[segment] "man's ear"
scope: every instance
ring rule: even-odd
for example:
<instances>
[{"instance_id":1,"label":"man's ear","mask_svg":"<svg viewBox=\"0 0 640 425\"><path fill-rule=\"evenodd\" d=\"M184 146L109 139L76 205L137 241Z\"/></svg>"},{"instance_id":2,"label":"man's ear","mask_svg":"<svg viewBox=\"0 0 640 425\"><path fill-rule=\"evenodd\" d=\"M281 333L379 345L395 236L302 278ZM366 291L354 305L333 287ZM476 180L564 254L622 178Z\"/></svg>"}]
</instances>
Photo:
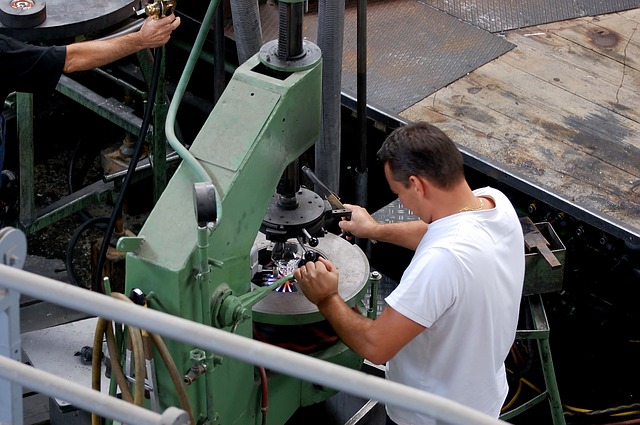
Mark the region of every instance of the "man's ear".
<instances>
[{"instance_id":1,"label":"man's ear","mask_svg":"<svg viewBox=\"0 0 640 425\"><path fill-rule=\"evenodd\" d=\"M412 187L420 197L424 198L428 196L432 188L432 187L429 181L423 177L415 176L411 175L409 178L410 183Z\"/></svg>"},{"instance_id":2,"label":"man's ear","mask_svg":"<svg viewBox=\"0 0 640 425\"><path fill-rule=\"evenodd\" d=\"M423 196L426 189L424 183L420 177L414 175L410 175L408 181L409 179L409 184L412 189L413 190L420 195Z\"/></svg>"}]
</instances>

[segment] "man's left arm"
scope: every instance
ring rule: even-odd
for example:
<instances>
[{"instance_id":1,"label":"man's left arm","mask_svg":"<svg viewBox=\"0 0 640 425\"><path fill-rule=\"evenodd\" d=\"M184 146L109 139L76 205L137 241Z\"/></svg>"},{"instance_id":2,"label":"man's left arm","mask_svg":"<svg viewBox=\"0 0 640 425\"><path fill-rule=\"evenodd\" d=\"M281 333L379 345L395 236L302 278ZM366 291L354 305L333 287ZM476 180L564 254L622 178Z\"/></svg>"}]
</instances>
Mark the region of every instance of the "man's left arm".
<instances>
[{"instance_id":1,"label":"man's left arm","mask_svg":"<svg viewBox=\"0 0 640 425\"><path fill-rule=\"evenodd\" d=\"M390 359L405 345L426 328L402 315L390 307L386 308L376 320L372 320L357 313L343 301L338 292L338 274L333 264L327 260L321 258L318 262L310 262L296 270L294 274L299 286L307 298L318 307L321 314L327 319L342 341L350 348L364 358L376 364L384 364Z\"/></svg>"}]
</instances>

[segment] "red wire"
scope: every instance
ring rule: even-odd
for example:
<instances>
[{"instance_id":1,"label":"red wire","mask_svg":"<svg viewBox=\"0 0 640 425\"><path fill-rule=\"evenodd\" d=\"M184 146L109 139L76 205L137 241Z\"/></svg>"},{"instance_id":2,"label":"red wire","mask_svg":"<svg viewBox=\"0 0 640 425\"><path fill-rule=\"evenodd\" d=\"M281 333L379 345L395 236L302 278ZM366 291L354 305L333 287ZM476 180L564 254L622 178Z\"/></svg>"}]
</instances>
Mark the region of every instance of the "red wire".
<instances>
[{"instance_id":1,"label":"red wire","mask_svg":"<svg viewBox=\"0 0 640 425\"><path fill-rule=\"evenodd\" d=\"M266 424L266 419L268 407L268 387L267 376L265 368L261 367L260 366L259 371L261 380L262 396L262 402L261 406L262 416L262 425Z\"/></svg>"}]
</instances>

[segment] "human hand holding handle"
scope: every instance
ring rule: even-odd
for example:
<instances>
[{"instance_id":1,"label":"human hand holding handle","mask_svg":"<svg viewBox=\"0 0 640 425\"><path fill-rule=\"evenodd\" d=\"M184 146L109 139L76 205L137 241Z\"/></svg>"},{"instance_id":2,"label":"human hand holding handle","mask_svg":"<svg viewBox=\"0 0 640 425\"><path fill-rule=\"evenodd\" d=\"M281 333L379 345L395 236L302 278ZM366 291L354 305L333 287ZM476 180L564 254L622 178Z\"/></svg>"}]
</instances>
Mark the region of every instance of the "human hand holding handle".
<instances>
[{"instance_id":1,"label":"human hand holding handle","mask_svg":"<svg viewBox=\"0 0 640 425\"><path fill-rule=\"evenodd\" d=\"M338 295L338 288L339 276L336 267L327 259L321 257L315 262L309 262L294 271L293 275L297 282L299 287L310 302L319 307L326 301L334 296Z\"/></svg>"},{"instance_id":2,"label":"human hand holding handle","mask_svg":"<svg viewBox=\"0 0 640 425\"><path fill-rule=\"evenodd\" d=\"M345 232L347 232L356 237L360 238L364 238L372 240L376 240L376 231L380 225L368 212L365 208L356 205L344 204L345 208L350 209L352 212L350 220L343 220L337 224Z\"/></svg>"}]
</instances>

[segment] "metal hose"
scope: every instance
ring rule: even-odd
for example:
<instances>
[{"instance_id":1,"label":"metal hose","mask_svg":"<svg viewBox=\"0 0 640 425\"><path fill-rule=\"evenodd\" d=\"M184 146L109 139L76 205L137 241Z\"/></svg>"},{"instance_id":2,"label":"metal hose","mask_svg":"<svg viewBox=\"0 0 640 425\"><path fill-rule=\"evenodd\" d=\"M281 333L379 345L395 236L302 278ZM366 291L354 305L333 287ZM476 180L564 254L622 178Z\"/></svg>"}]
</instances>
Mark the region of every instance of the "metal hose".
<instances>
[{"instance_id":1,"label":"metal hose","mask_svg":"<svg viewBox=\"0 0 640 425\"><path fill-rule=\"evenodd\" d=\"M339 192L340 176L341 136L341 84L345 5L344 1L320 1L318 7L318 43L323 55L322 78L322 123L320 137L315 146L315 172L320 180L335 192Z\"/></svg>"},{"instance_id":2,"label":"metal hose","mask_svg":"<svg viewBox=\"0 0 640 425\"><path fill-rule=\"evenodd\" d=\"M196 175L196 181L205 182L212 182L212 179L204 168L190 152L179 141L175 133L175 122L178 110L190 79L201 52L220 0L211 0L203 21L184 69L176 88L167 113L165 131L168 143L191 169ZM216 203L218 218L219 222L222 218L223 211L220 196L216 196Z\"/></svg>"},{"instance_id":3,"label":"metal hose","mask_svg":"<svg viewBox=\"0 0 640 425\"><path fill-rule=\"evenodd\" d=\"M107 321L106 332L107 345L112 366L112 370L116 377L116 381L121 390L122 398L132 404L134 399L125 376L120 365L120 358L111 321ZM101 318L98 320L106 320Z\"/></svg>"},{"instance_id":4,"label":"metal hose","mask_svg":"<svg viewBox=\"0 0 640 425\"><path fill-rule=\"evenodd\" d=\"M178 371L177 367L162 338L156 334L148 332L160 355L168 371L175 388L182 407L188 414L190 418L190 423L195 424L190 403L183 385L181 376ZM142 334L139 328L133 328L134 330L138 332L138 336L135 336L136 341L139 335L139 344L134 340L134 352L136 364L136 376L146 376L145 368L144 349L142 338ZM114 298L134 304L130 298L121 293L115 292L111 294ZM113 367L114 369L120 365L118 360ZM142 370L138 371L138 363L140 363ZM136 382L136 394L138 389L137 380ZM130 334L132 328L133 327L129 326ZM144 391L144 384L141 389ZM157 391L157 387L153 390Z\"/></svg>"},{"instance_id":5,"label":"metal hose","mask_svg":"<svg viewBox=\"0 0 640 425\"><path fill-rule=\"evenodd\" d=\"M142 406L144 401L144 378L140 379L146 375L145 368L144 351L140 329L132 326L128 327L130 337L133 347L133 351L135 366L135 375L138 379L135 384L135 390L133 398L128 388L128 384L125 377L123 382L119 380L119 384L123 393L124 399L128 401L132 399L134 405ZM94 336L93 354L92 363L92 389L99 391L101 390L101 364L100 366L102 347L102 340L104 335L111 326L111 322L101 318L99 318ZM96 414L92 412L92 425L101 425L101 418ZM112 366L114 370L120 367L118 357L112 358ZM113 293L114 298L119 296L129 299L122 294ZM119 372L123 377L122 371ZM117 379L119 374L116 374Z\"/></svg>"},{"instance_id":6,"label":"metal hose","mask_svg":"<svg viewBox=\"0 0 640 425\"><path fill-rule=\"evenodd\" d=\"M231 0L230 4L232 16L238 60L240 64L245 62L260 50L262 46L262 36L261 23L258 4L258 0Z\"/></svg>"},{"instance_id":7,"label":"metal hose","mask_svg":"<svg viewBox=\"0 0 640 425\"><path fill-rule=\"evenodd\" d=\"M179 373L176 365L171 355L162 338L157 334L149 332L150 337L159 353L168 370L171 379L177 391L177 394L181 404L182 409L186 411L189 415L191 423L195 424L190 403L183 385L182 378Z\"/></svg>"},{"instance_id":8,"label":"metal hose","mask_svg":"<svg viewBox=\"0 0 640 425\"><path fill-rule=\"evenodd\" d=\"M130 162L117 200L115 204L99 251L94 278L92 285L92 290L101 293L105 292L101 286L103 274L103 268L106 260L106 256L114 230L117 221L120 216L127 190L134 175L140 156L141 156L147 132L152 116L153 107L160 76L162 60L162 48L154 48L154 61L150 86L142 123L137 138L133 155Z\"/></svg>"}]
</instances>

